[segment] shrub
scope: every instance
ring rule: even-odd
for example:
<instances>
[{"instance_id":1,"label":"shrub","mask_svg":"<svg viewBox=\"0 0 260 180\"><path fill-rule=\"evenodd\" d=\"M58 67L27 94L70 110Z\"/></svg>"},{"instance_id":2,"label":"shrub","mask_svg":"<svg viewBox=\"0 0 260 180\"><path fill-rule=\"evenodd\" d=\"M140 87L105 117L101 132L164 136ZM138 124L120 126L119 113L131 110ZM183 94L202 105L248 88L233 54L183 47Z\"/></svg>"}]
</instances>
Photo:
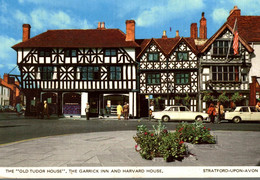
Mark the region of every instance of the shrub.
<instances>
[{"instance_id":1,"label":"shrub","mask_svg":"<svg viewBox=\"0 0 260 180\"><path fill-rule=\"evenodd\" d=\"M180 139L185 142L187 142L195 144L200 144L204 143L208 144L212 144L216 143L216 141L214 137L210 134L210 129L205 127L202 123L203 122L197 122L190 124L189 124L185 122L186 123L184 123L177 125L176 130L176 134L178 137Z\"/></svg>"}]
</instances>

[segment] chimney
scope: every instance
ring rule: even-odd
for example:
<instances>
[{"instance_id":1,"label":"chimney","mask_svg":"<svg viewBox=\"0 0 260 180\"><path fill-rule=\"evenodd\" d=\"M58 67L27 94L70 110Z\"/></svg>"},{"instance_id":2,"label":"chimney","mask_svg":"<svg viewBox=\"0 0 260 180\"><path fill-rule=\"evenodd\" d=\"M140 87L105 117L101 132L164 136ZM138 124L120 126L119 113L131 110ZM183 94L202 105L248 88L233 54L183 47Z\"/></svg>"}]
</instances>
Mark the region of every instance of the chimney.
<instances>
[{"instance_id":1,"label":"chimney","mask_svg":"<svg viewBox=\"0 0 260 180\"><path fill-rule=\"evenodd\" d=\"M133 20L126 20L126 41L135 41L135 21Z\"/></svg>"},{"instance_id":2,"label":"chimney","mask_svg":"<svg viewBox=\"0 0 260 180\"><path fill-rule=\"evenodd\" d=\"M190 37L196 39L198 38L198 34L197 23L192 23L190 29Z\"/></svg>"},{"instance_id":3,"label":"chimney","mask_svg":"<svg viewBox=\"0 0 260 180\"><path fill-rule=\"evenodd\" d=\"M176 30L176 37L179 37L179 30Z\"/></svg>"},{"instance_id":4,"label":"chimney","mask_svg":"<svg viewBox=\"0 0 260 180\"><path fill-rule=\"evenodd\" d=\"M167 39L166 31L164 29L162 37L163 39Z\"/></svg>"},{"instance_id":5,"label":"chimney","mask_svg":"<svg viewBox=\"0 0 260 180\"><path fill-rule=\"evenodd\" d=\"M9 75L5 73L4 74L3 79L4 77L4 82L8 83L8 79Z\"/></svg>"},{"instance_id":6,"label":"chimney","mask_svg":"<svg viewBox=\"0 0 260 180\"><path fill-rule=\"evenodd\" d=\"M235 6L234 7L230 12L229 17L226 19L229 21L233 21L236 17L241 16L241 10L237 8L239 7Z\"/></svg>"},{"instance_id":7,"label":"chimney","mask_svg":"<svg viewBox=\"0 0 260 180\"><path fill-rule=\"evenodd\" d=\"M207 39L207 21L205 17L204 16L204 12L202 12L202 16L200 22L200 30L199 28L200 34L200 38L203 39Z\"/></svg>"},{"instance_id":8,"label":"chimney","mask_svg":"<svg viewBox=\"0 0 260 180\"><path fill-rule=\"evenodd\" d=\"M29 39L30 39L30 30L31 26L28 24L23 24L23 42Z\"/></svg>"},{"instance_id":9,"label":"chimney","mask_svg":"<svg viewBox=\"0 0 260 180\"><path fill-rule=\"evenodd\" d=\"M98 26L97 29L101 29L101 22L98 22Z\"/></svg>"},{"instance_id":10,"label":"chimney","mask_svg":"<svg viewBox=\"0 0 260 180\"><path fill-rule=\"evenodd\" d=\"M105 22L101 22L101 29L105 29Z\"/></svg>"}]
</instances>

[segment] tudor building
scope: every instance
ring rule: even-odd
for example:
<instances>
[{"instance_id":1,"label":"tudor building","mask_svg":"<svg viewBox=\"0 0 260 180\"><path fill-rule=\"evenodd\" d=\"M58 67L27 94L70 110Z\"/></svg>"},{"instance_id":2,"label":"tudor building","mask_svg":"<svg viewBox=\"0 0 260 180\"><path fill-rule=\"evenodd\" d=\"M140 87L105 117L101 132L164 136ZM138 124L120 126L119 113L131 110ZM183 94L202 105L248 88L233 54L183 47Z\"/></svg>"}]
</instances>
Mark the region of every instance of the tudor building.
<instances>
[{"instance_id":1,"label":"tudor building","mask_svg":"<svg viewBox=\"0 0 260 180\"><path fill-rule=\"evenodd\" d=\"M135 22L129 19L126 23L126 35L118 29L106 29L104 23L99 23L97 29L81 30L49 30L30 39L30 24L23 24L23 42L12 46L17 52L17 61L21 74L21 87L26 96L26 114L32 114L36 112L36 100L46 101L50 104L50 108L53 114L74 116L85 115L84 111L87 101L91 107L90 115L95 116L102 114L113 113L114 108L118 103L129 102L130 114L137 117L137 64L135 58L135 48L139 46L135 41Z\"/></svg>"},{"instance_id":2,"label":"tudor building","mask_svg":"<svg viewBox=\"0 0 260 180\"><path fill-rule=\"evenodd\" d=\"M251 60L254 55L253 50L249 43L250 33L250 28L247 27L246 23L240 16L240 9L235 8L231 11L226 23L224 23L222 27L201 47L200 52L201 53L200 58L201 76L200 74L201 82L201 92L208 92L216 98L225 91L227 96L231 97L235 92L239 92L244 98L243 104L248 105L249 93L250 93L249 82L251 77L249 75L249 71L251 67ZM235 25L236 20L236 28L238 28L239 49L239 53L235 56L232 47L233 41L233 29ZM200 95L201 104L201 109L205 110L207 107L205 102L203 102L202 93ZM248 32L242 32L248 29ZM228 51L230 47L230 51Z\"/></svg>"}]
</instances>

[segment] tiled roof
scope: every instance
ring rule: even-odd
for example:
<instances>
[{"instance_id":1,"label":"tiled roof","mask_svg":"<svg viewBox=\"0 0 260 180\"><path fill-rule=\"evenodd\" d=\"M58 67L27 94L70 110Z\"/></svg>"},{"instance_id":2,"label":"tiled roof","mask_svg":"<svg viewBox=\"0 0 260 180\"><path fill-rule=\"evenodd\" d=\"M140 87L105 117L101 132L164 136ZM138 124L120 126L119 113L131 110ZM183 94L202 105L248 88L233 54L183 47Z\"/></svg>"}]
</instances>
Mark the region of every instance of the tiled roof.
<instances>
[{"instance_id":1,"label":"tiled roof","mask_svg":"<svg viewBox=\"0 0 260 180\"><path fill-rule=\"evenodd\" d=\"M93 29L83 30L78 29L74 30L49 30L30 39L26 41L17 44L13 46L14 49L22 47L24 48L29 47L57 47L70 48L91 47L95 48L108 47L140 47L137 43L133 41L125 41L126 36L123 32L118 29Z\"/></svg>"},{"instance_id":2,"label":"tiled roof","mask_svg":"<svg viewBox=\"0 0 260 180\"><path fill-rule=\"evenodd\" d=\"M238 33L248 42L260 42L260 16L239 16L233 18L229 21L226 22L233 28L235 20L235 18L237 18L237 25Z\"/></svg>"},{"instance_id":3,"label":"tiled roof","mask_svg":"<svg viewBox=\"0 0 260 180\"><path fill-rule=\"evenodd\" d=\"M169 55L177 46L180 42L184 41L192 50L196 55L198 52L198 51L193 38L186 38L180 37L176 37L174 38L167 38L149 39L144 39L136 40L136 42L140 45L140 49L137 52L137 58L139 58L140 57L151 42L155 42L156 46L157 44L160 50L161 48L161 50L165 55Z\"/></svg>"}]
</instances>

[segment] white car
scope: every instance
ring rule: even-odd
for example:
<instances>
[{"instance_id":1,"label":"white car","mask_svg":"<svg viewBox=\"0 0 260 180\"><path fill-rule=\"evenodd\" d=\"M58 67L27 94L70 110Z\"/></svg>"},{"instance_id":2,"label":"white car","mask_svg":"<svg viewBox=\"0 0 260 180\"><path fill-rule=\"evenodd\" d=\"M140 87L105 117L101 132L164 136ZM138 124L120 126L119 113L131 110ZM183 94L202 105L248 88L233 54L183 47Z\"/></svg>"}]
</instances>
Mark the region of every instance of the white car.
<instances>
[{"instance_id":1,"label":"white car","mask_svg":"<svg viewBox=\"0 0 260 180\"><path fill-rule=\"evenodd\" d=\"M256 110L257 109L253 106L239 106L232 112L226 112L225 115L225 119L233 122L238 123L242 121L260 121L260 112Z\"/></svg>"},{"instance_id":2,"label":"white car","mask_svg":"<svg viewBox=\"0 0 260 180\"><path fill-rule=\"evenodd\" d=\"M167 106L163 111L153 112L152 114L152 118L157 119L161 119L161 120L166 122L171 120L178 121L183 121L181 120L190 121L199 121L208 120L208 114L200 112L193 112L189 110L186 106Z\"/></svg>"}]
</instances>

